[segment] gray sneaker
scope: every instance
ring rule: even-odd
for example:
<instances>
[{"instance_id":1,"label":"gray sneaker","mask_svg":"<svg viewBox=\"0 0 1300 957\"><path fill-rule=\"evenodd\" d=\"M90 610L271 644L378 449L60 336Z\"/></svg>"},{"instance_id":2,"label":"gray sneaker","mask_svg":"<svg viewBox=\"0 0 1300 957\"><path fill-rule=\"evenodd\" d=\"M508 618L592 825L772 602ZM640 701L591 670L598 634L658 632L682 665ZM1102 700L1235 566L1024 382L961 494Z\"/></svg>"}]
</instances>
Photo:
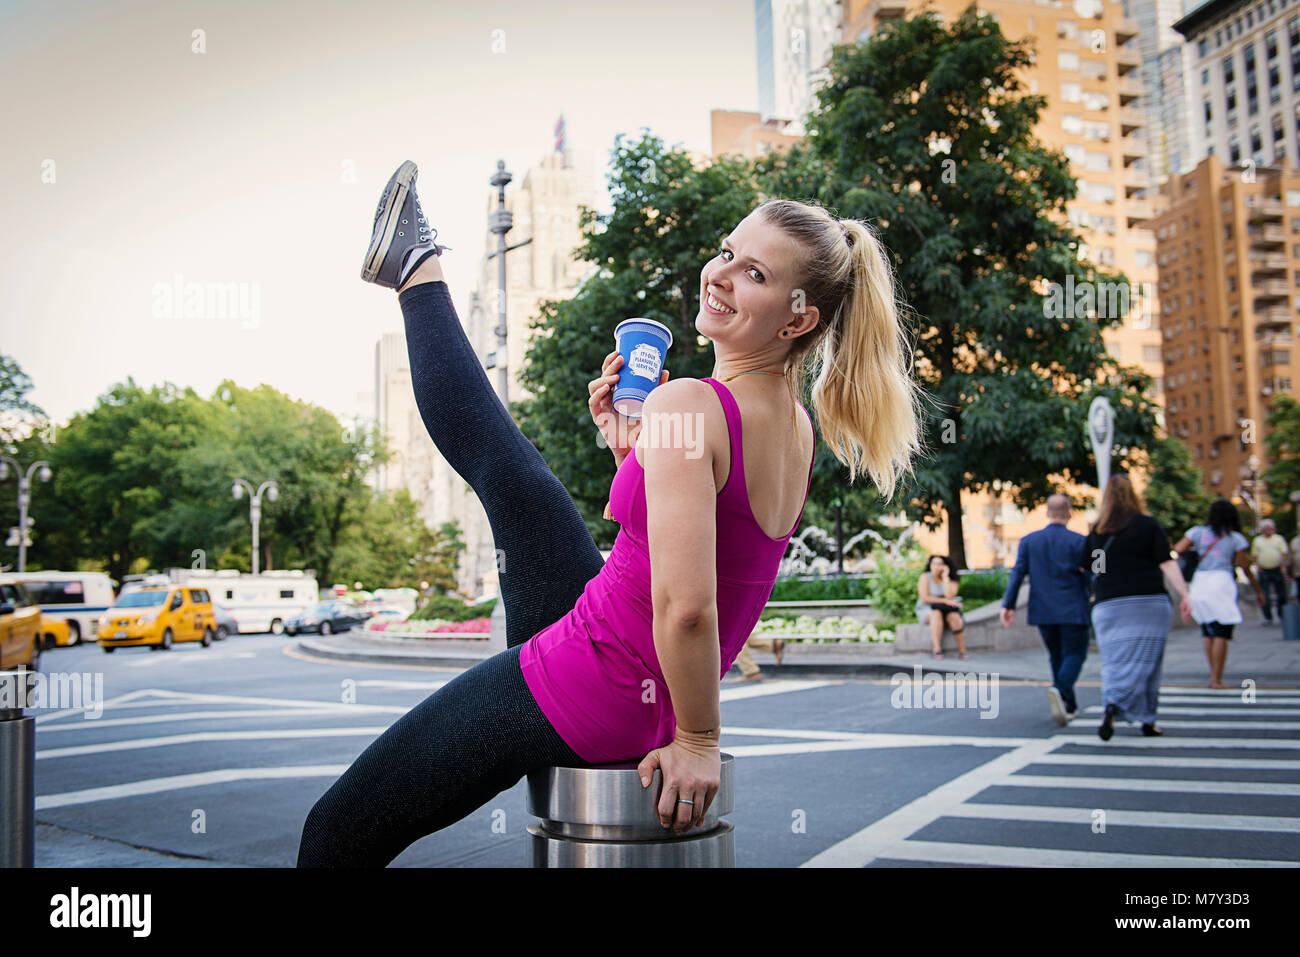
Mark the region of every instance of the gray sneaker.
<instances>
[{"instance_id":1,"label":"gray sneaker","mask_svg":"<svg viewBox=\"0 0 1300 957\"><path fill-rule=\"evenodd\" d=\"M450 249L435 242L437 231L429 226L421 208L414 184L419 171L413 162L407 160L395 172L385 187L377 208L372 231L372 236L361 274L362 279L388 288L399 288L417 265L430 255L440 255L443 250Z\"/></svg>"},{"instance_id":2,"label":"gray sneaker","mask_svg":"<svg viewBox=\"0 0 1300 957\"><path fill-rule=\"evenodd\" d=\"M1054 686L1047 689L1052 717L1059 725L1064 725L1068 723L1067 712L1064 706L1063 700L1058 690Z\"/></svg>"}]
</instances>

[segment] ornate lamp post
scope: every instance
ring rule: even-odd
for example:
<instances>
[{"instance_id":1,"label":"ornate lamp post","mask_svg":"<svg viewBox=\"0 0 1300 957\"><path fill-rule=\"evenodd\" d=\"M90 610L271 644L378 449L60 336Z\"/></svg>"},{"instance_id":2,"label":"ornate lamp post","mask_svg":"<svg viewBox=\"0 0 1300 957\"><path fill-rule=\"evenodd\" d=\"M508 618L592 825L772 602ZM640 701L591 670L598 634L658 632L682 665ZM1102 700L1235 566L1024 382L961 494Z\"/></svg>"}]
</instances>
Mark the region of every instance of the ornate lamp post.
<instances>
[{"instance_id":1,"label":"ornate lamp post","mask_svg":"<svg viewBox=\"0 0 1300 957\"><path fill-rule=\"evenodd\" d=\"M52 476L52 471L47 461L42 460L32 463L24 474L19 463L13 459L6 456L0 456L0 480L6 479L10 465L14 468L18 484L18 496L19 524L12 532L7 544L19 546L17 572L25 571L26 548L31 544L30 533L34 521L28 517L30 502L30 493L33 474L37 475L42 482L48 482Z\"/></svg>"},{"instance_id":2,"label":"ornate lamp post","mask_svg":"<svg viewBox=\"0 0 1300 957\"><path fill-rule=\"evenodd\" d=\"M259 552L259 531L262 494L266 493L269 501L274 502L278 497L278 486L274 480L265 481L255 492L250 483L241 478L236 480L232 487L233 498L239 499L246 490L250 498L250 513L252 528L252 574L259 574L260 557Z\"/></svg>"}]
</instances>

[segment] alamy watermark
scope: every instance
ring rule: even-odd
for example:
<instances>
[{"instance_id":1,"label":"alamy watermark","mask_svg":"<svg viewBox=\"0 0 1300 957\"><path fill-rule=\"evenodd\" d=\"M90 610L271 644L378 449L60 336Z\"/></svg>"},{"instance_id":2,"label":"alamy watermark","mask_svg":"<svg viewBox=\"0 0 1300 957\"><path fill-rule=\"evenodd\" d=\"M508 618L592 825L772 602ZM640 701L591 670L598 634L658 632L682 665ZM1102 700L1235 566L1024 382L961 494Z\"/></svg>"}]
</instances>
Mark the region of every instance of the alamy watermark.
<instances>
[{"instance_id":1,"label":"alamy watermark","mask_svg":"<svg viewBox=\"0 0 1300 957\"><path fill-rule=\"evenodd\" d=\"M27 709L82 710L85 719L97 719L103 715L103 673L28 672L7 674L0 682L0 710ZM26 691L22 690L25 679Z\"/></svg>"},{"instance_id":2,"label":"alamy watermark","mask_svg":"<svg viewBox=\"0 0 1300 957\"><path fill-rule=\"evenodd\" d=\"M241 328L254 329L260 325L261 313L261 284L254 282L228 281L188 281L177 272L171 282L156 282L152 288L152 316L157 319L240 320Z\"/></svg>"},{"instance_id":3,"label":"alamy watermark","mask_svg":"<svg viewBox=\"0 0 1300 957\"><path fill-rule=\"evenodd\" d=\"M897 709L979 709L981 719L997 718L999 711L999 675L995 673L923 673L921 665L915 665L912 674L897 672L891 678L891 705Z\"/></svg>"}]
</instances>

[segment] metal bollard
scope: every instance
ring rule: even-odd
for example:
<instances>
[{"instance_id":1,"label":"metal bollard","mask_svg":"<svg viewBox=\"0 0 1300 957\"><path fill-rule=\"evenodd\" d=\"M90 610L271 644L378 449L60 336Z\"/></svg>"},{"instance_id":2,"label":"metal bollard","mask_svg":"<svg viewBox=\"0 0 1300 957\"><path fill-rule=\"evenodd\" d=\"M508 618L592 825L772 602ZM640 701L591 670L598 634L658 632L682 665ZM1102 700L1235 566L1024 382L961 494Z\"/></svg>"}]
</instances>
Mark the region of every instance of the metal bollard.
<instances>
[{"instance_id":1,"label":"metal bollard","mask_svg":"<svg viewBox=\"0 0 1300 957\"><path fill-rule=\"evenodd\" d=\"M35 718L23 716L23 708L30 699L36 673L31 671L0 672L0 868L32 867L34 863L34 796Z\"/></svg>"},{"instance_id":2,"label":"metal bollard","mask_svg":"<svg viewBox=\"0 0 1300 957\"><path fill-rule=\"evenodd\" d=\"M720 818L734 810L734 756L722 753L720 786L701 826L678 836L660 825L656 809L661 785L661 772L656 769L650 787L642 788L635 761L581 768L551 767L528 775L528 810L542 821L528 827L533 868L636 867L735 867L734 826Z\"/></svg>"}]
</instances>

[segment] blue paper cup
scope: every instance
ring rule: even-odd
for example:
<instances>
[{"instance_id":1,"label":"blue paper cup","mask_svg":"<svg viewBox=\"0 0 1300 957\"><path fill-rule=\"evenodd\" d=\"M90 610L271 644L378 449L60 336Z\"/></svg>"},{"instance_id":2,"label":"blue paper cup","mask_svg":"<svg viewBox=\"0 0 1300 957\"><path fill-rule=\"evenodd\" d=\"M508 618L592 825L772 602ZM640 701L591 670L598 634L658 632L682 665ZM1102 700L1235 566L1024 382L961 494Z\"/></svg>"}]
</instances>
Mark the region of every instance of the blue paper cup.
<instances>
[{"instance_id":1,"label":"blue paper cup","mask_svg":"<svg viewBox=\"0 0 1300 957\"><path fill-rule=\"evenodd\" d=\"M612 395L612 404L615 411L629 418L641 418L643 404L650 391L659 385L668 350L672 343L672 335L667 326L654 320L639 317L623 320L615 329L616 348L624 360L619 372L619 378Z\"/></svg>"}]
</instances>

